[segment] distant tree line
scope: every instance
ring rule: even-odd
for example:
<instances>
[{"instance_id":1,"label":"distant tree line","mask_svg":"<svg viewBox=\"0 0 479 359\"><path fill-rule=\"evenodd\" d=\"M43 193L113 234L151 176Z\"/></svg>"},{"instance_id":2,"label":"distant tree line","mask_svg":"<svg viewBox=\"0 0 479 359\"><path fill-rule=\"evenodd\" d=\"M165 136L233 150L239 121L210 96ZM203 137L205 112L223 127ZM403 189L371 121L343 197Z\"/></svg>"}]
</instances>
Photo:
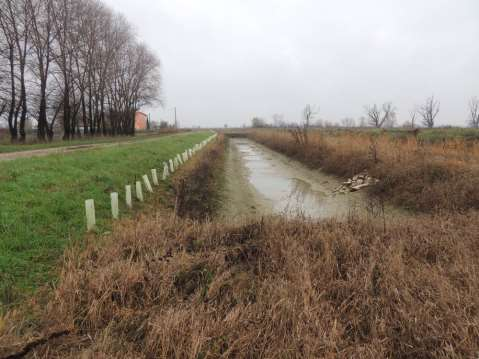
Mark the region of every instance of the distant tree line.
<instances>
[{"instance_id":1,"label":"distant tree line","mask_svg":"<svg viewBox=\"0 0 479 359\"><path fill-rule=\"evenodd\" d=\"M343 127L347 128L358 127L389 128L397 127L397 115L396 108L391 102L387 102L379 106L377 104L369 105L364 107L365 115L360 117L357 122L354 118L346 117L337 122L332 122L319 119L315 119L320 110L315 110L311 105L307 104L303 110L302 117L300 124L293 122L288 122L284 120L284 116L280 114L274 114L272 117L272 122L268 122L265 118L253 117L251 125L254 128L265 128L270 127L294 129L296 130L300 129L304 132L304 128ZM432 96L426 99L423 105L414 107L409 113L409 120L403 123L400 127L407 128L415 128L420 127L433 128L435 125L435 121L440 109L440 102ZM479 128L479 98L473 97L468 104L468 115L467 126L474 128Z\"/></svg>"},{"instance_id":2,"label":"distant tree line","mask_svg":"<svg viewBox=\"0 0 479 359\"><path fill-rule=\"evenodd\" d=\"M114 12L99 0L0 0L0 120L7 123L12 141L25 141L27 120L36 123L38 141L52 140L56 128L62 130L65 141L79 136L108 135L133 135L135 130L134 122L135 112L141 107L158 101L160 88L159 59L145 45L139 42L131 26L123 16Z\"/></svg>"}]
</instances>

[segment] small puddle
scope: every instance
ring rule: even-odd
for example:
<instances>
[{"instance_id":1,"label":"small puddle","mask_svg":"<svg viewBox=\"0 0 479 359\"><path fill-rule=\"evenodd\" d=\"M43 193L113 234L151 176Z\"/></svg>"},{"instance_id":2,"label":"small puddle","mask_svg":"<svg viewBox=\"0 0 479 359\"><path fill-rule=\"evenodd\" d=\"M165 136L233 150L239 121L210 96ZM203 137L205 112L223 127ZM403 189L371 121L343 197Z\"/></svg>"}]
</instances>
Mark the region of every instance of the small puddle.
<instances>
[{"instance_id":1,"label":"small puddle","mask_svg":"<svg viewBox=\"0 0 479 359\"><path fill-rule=\"evenodd\" d=\"M258 211L264 214L268 212L290 216L300 215L315 218L327 218L347 215L352 210L363 202L364 198L359 194L337 195L332 192L340 183L337 178L323 174L319 171L313 171L300 164L247 139L234 138L229 140L232 152L237 151L234 155L235 169L228 172L239 177L243 176L248 183L257 198L263 205L252 206L252 208L263 208ZM242 190L237 184L234 189ZM237 183L238 178L234 178Z\"/></svg>"}]
</instances>

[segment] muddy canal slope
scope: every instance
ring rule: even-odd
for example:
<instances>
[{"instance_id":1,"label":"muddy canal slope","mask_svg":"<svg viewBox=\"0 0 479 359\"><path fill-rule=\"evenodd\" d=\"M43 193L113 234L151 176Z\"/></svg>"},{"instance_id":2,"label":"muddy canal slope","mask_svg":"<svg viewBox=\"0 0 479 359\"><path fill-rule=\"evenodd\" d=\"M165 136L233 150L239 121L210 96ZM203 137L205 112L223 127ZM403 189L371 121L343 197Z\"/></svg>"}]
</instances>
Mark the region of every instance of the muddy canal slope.
<instances>
[{"instance_id":1,"label":"muddy canal slope","mask_svg":"<svg viewBox=\"0 0 479 359\"><path fill-rule=\"evenodd\" d=\"M281 214L291 216L300 215L315 218L343 217L353 210L366 207L367 198L361 192L346 194L334 194L333 192L341 183L339 179L316 170L310 170L301 164L248 139L240 138L231 138L227 149L226 172L226 181L224 197L224 205L221 213L223 217L233 219L271 214Z\"/></svg>"}]
</instances>

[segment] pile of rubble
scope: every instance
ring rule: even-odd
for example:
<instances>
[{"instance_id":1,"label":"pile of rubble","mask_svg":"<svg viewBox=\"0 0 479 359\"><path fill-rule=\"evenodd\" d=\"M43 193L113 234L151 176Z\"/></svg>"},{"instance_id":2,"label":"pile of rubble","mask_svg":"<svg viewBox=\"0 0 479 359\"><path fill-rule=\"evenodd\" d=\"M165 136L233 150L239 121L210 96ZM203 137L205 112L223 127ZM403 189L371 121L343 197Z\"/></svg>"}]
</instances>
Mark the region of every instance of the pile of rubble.
<instances>
[{"instance_id":1,"label":"pile of rubble","mask_svg":"<svg viewBox=\"0 0 479 359\"><path fill-rule=\"evenodd\" d=\"M342 193L355 192L361 189L375 184L379 182L379 180L372 177L365 171L357 175L356 175L344 182L337 188L332 193Z\"/></svg>"}]
</instances>

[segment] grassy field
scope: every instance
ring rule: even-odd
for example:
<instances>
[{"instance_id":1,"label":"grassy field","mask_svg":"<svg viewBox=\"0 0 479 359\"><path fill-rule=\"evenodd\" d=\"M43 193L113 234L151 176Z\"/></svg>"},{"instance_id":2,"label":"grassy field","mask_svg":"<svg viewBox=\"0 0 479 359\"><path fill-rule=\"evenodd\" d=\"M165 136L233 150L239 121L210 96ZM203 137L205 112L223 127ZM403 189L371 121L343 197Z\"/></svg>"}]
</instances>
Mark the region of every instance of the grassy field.
<instances>
[{"instance_id":1,"label":"grassy field","mask_svg":"<svg viewBox=\"0 0 479 359\"><path fill-rule=\"evenodd\" d=\"M207 138L211 132L197 132L163 137L153 141L140 142L126 146L112 147L79 152L66 155L52 155L47 157L24 159L0 163L0 302L7 304L14 302L21 295L52 279L52 270L67 244L79 238L84 232L84 200L90 198L96 199L97 220L101 231L109 228L109 192L118 191L123 201L124 184L131 184L143 174L148 173L151 168L162 168L162 162Z\"/></svg>"},{"instance_id":2,"label":"grassy field","mask_svg":"<svg viewBox=\"0 0 479 359\"><path fill-rule=\"evenodd\" d=\"M72 146L96 144L102 144L122 142L133 142L140 141L146 138L151 138L158 136L168 135L168 132L158 132L152 131L150 132L138 132L135 136L99 137L86 137L69 141L64 141L60 139L55 139L54 141L45 143L39 143L35 141L24 143L26 144L13 144L6 139L0 141L0 153L6 153L36 150L51 148L69 147Z\"/></svg>"}]
</instances>

